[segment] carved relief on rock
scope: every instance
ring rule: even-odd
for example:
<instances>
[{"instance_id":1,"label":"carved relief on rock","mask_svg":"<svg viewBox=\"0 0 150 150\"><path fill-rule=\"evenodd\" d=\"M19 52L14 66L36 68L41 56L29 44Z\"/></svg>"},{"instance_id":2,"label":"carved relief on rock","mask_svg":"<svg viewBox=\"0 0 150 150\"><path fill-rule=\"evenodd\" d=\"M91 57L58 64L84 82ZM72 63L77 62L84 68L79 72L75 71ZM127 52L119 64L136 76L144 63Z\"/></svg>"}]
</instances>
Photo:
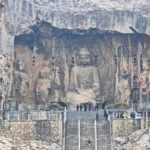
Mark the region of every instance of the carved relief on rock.
<instances>
[{"instance_id":1,"label":"carved relief on rock","mask_svg":"<svg viewBox=\"0 0 150 150\"><path fill-rule=\"evenodd\" d=\"M150 74L148 60L145 56L145 58L143 58L142 66L143 70L141 74L140 75L140 87L141 97L142 103L148 103L149 101L150 87Z\"/></svg>"},{"instance_id":2,"label":"carved relief on rock","mask_svg":"<svg viewBox=\"0 0 150 150\"><path fill-rule=\"evenodd\" d=\"M139 86L139 79L137 75L134 75L132 79L132 84L131 97L131 101L132 105L134 108L138 108L139 104L140 97Z\"/></svg>"},{"instance_id":3,"label":"carved relief on rock","mask_svg":"<svg viewBox=\"0 0 150 150\"><path fill-rule=\"evenodd\" d=\"M6 59L6 63L5 68L8 80L8 94L7 92L8 96L11 96L12 92L13 78L13 70L14 72L13 65L13 58L12 54L7 54Z\"/></svg>"},{"instance_id":4,"label":"carved relief on rock","mask_svg":"<svg viewBox=\"0 0 150 150\"><path fill-rule=\"evenodd\" d=\"M14 93L16 98L17 96L17 99L21 102L23 102L27 96L28 94L28 82L29 84L28 79L29 81L28 76L28 75L25 71L25 69L26 65L24 60L22 59L21 58L18 62L18 68L19 66L18 71L17 69L14 73Z\"/></svg>"},{"instance_id":5,"label":"carved relief on rock","mask_svg":"<svg viewBox=\"0 0 150 150\"><path fill-rule=\"evenodd\" d=\"M123 57L122 59L121 57L120 66L120 78L118 84L118 88L117 86L118 90L118 101L125 102L123 103L129 104L130 96L130 90L128 78L129 74L128 68L127 59Z\"/></svg>"},{"instance_id":6,"label":"carved relief on rock","mask_svg":"<svg viewBox=\"0 0 150 150\"><path fill-rule=\"evenodd\" d=\"M2 0L0 2L0 22L3 22L4 16L4 1Z\"/></svg>"},{"instance_id":7,"label":"carved relief on rock","mask_svg":"<svg viewBox=\"0 0 150 150\"><path fill-rule=\"evenodd\" d=\"M48 102L49 90L50 92L51 86L49 78L48 80L47 77L46 71L45 69L41 69L40 73L40 77L37 81L36 84L36 88L37 102L39 104L47 104Z\"/></svg>"},{"instance_id":8,"label":"carved relief on rock","mask_svg":"<svg viewBox=\"0 0 150 150\"><path fill-rule=\"evenodd\" d=\"M53 67L52 74L51 72L52 78L52 95L51 99L52 97L52 102L56 102L60 101L60 100L63 95L64 94L60 94L62 93L61 90L60 75L59 76L60 71L59 67L55 67L57 66Z\"/></svg>"},{"instance_id":9,"label":"carved relief on rock","mask_svg":"<svg viewBox=\"0 0 150 150\"><path fill-rule=\"evenodd\" d=\"M12 56L11 54L7 54L7 55L0 56L0 76L1 82L3 78L3 87L5 90L3 91L5 96L6 93L8 97L9 95L10 97L10 94L12 86L12 82L13 78L12 80L13 65Z\"/></svg>"},{"instance_id":10,"label":"carved relief on rock","mask_svg":"<svg viewBox=\"0 0 150 150\"><path fill-rule=\"evenodd\" d=\"M74 105L82 103L93 102L91 103L96 103L96 97L99 96L100 85L99 82L99 77L98 73L97 68L90 65L90 52L85 48L81 48L78 55L79 55L79 65L72 68L70 78L69 88L69 92L67 93L66 100L67 103L70 103Z\"/></svg>"}]
</instances>

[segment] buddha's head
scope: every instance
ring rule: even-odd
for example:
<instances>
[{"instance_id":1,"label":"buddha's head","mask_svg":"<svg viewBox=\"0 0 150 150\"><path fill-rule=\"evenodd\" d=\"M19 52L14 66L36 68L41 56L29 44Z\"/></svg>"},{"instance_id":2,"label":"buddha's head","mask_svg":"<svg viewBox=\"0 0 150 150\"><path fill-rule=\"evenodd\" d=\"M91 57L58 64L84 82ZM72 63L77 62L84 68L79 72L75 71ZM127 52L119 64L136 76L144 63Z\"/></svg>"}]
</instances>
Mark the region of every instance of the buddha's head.
<instances>
[{"instance_id":1,"label":"buddha's head","mask_svg":"<svg viewBox=\"0 0 150 150\"><path fill-rule=\"evenodd\" d=\"M24 71L26 64L25 66L25 62L22 58L20 61L19 59L19 69L20 71Z\"/></svg>"},{"instance_id":2,"label":"buddha's head","mask_svg":"<svg viewBox=\"0 0 150 150\"><path fill-rule=\"evenodd\" d=\"M143 63L142 64L143 70L148 70L149 69L148 65L148 61L145 57L145 59L143 59Z\"/></svg>"},{"instance_id":3,"label":"buddha's head","mask_svg":"<svg viewBox=\"0 0 150 150\"><path fill-rule=\"evenodd\" d=\"M81 48L79 52L79 56L80 64L83 65L89 65L90 63L90 53L87 48Z\"/></svg>"},{"instance_id":4,"label":"buddha's head","mask_svg":"<svg viewBox=\"0 0 150 150\"><path fill-rule=\"evenodd\" d=\"M45 66L49 66L50 65L50 61L46 60L45 62Z\"/></svg>"},{"instance_id":5,"label":"buddha's head","mask_svg":"<svg viewBox=\"0 0 150 150\"><path fill-rule=\"evenodd\" d=\"M42 69L40 72L40 76L43 78L46 78L47 75L46 70Z\"/></svg>"}]
</instances>

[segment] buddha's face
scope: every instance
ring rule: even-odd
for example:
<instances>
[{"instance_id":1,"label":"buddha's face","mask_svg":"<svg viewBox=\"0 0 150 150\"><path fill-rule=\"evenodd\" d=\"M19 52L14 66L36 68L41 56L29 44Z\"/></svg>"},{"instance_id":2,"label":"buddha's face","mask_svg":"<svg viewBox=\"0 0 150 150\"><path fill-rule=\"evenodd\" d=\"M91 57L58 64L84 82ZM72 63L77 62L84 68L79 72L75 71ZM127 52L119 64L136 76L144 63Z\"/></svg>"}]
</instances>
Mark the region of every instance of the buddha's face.
<instances>
[{"instance_id":1,"label":"buddha's face","mask_svg":"<svg viewBox=\"0 0 150 150\"><path fill-rule=\"evenodd\" d=\"M86 65L90 64L90 54L88 50L83 48L82 50L81 48L81 51L79 53L80 64L82 65Z\"/></svg>"},{"instance_id":2,"label":"buddha's face","mask_svg":"<svg viewBox=\"0 0 150 150\"><path fill-rule=\"evenodd\" d=\"M87 55L81 55L79 56L80 62L83 66L84 65L90 64L90 57Z\"/></svg>"},{"instance_id":3,"label":"buddha's face","mask_svg":"<svg viewBox=\"0 0 150 150\"><path fill-rule=\"evenodd\" d=\"M43 69L40 73L40 74L42 78L46 78L46 73Z\"/></svg>"}]
</instances>

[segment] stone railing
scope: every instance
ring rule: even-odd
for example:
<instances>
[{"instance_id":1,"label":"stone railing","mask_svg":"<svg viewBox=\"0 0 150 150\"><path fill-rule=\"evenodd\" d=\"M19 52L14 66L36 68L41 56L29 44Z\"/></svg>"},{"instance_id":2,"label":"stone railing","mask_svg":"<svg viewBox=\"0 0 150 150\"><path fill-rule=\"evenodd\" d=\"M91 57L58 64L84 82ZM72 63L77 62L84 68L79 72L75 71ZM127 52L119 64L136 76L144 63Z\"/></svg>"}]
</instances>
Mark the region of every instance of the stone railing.
<instances>
[{"instance_id":1,"label":"stone railing","mask_svg":"<svg viewBox=\"0 0 150 150\"><path fill-rule=\"evenodd\" d=\"M5 120L53 120L62 121L63 112L59 112L43 111L29 111L31 112L23 111L8 111L10 112L5 112L4 119Z\"/></svg>"}]
</instances>

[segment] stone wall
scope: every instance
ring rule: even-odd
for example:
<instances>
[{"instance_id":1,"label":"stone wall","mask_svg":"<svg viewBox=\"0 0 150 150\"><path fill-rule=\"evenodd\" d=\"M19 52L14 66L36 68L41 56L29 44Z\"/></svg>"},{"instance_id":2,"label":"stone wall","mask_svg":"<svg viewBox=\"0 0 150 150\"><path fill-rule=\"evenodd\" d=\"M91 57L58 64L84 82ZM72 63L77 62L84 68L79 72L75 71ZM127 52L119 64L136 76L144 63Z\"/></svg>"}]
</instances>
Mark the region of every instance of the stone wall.
<instances>
[{"instance_id":1,"label":"stone wall","mask_svg":"<svg viewBox=\"0 0 150 150\"><path fill-rule=\"evenodd\" d=\"M131 135L133 132L138 130L143 129L147 126L146 125L145 123L146 123L144 119L134 119L136 120L132 119L113 119L112 122L112 128L113 138L127 136Z\"/></svg>"},{"instance_id":2,"label":"stone wall","mask_svg":"<svg viewBox=\"0 0 150 150\"><path fill-rule=\"evenodd\" d=\"M150 148L149 139L150 141L149 128L147 127L147 123L146 119L140 119L136 120L130 119L116 119L112 121L112 138L113 146L115 150L120 150L124 149L129 150L143 150L148 149Z\"/></svg>"},{"instance_id":3,"label":"stone wall","mask_svg":"<svg viewBox=\"0 0 150 150\"><path fill-rule=\"evenodd\" d=\"M1 121L0 128L0 136L1 138L5 138L6 141L9 140L11 141L12 147L14 147L18 148L22 146L23 148L23 145L26 149L29 145L31 146L35 145L35 148L35 150L39 149L40 150L40 148L36 148L38 145L42 145L38 147L44 147L51 150L54 146L56 147L57 145L58 149L59 150L61 150L62 144L62 133L63 131L62 126L62 122L53 120L49 121L49 120L41 120L37 121Z\"/></svg>"}]
</instances>

